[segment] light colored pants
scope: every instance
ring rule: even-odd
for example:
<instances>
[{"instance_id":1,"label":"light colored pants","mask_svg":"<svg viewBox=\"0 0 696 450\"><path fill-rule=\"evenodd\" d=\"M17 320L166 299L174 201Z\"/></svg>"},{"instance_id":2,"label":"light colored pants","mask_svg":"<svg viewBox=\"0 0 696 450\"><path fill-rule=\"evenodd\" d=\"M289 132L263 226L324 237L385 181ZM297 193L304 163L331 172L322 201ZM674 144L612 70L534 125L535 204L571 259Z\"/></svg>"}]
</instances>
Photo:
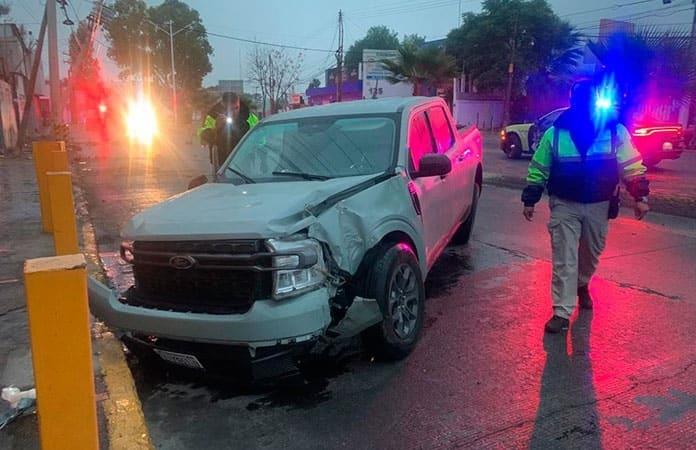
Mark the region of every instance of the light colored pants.
<instances>
[{"instance_id":1,"label":"light colored pants","mask_svg":"<svg viewBox=\"0 0 696 450\"><path fill-rule=\"evenodd\" d=\"M596 269L600 255L604 248L608 227L608 216L609 202L587 203L578 203L551 196L549 201L551 212L551 217L548 226L552 244L552 263L553 267L552 286L552 294L554 314L564 318L570 318L577 302L577 292L578 286L587 286Z\"/></svg>"}]
</instances>

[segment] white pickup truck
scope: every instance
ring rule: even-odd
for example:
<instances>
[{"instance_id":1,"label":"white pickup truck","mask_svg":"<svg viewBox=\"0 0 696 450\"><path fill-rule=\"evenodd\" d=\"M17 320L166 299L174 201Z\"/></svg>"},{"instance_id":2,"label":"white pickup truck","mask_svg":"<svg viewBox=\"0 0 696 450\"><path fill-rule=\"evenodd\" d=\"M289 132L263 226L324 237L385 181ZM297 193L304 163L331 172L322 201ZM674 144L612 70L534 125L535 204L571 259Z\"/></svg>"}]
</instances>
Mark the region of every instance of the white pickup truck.
<instances>
[{"instance_id":1,"label":"white pickup truck","mask_svg":"<svg viewBox=\"0 0 696 450\"><path fill-rule=\"evenodd\" d=\"M449 242L466 243L471 234L482 183L481 133L475 128L458 131L443 99L412 97L350 102L302 109L269 117L250 131L222 165L214 180L175 196L134 216L123 231L122 258L133 266L134 286L120 293L91 278L88 288L92 313L123 333L124 343L134 350L153 352L166 361L199 369L231 355L245 355L251 363L285 357L296 358L329 341L362 333L377 352L387 358L403 358L414 348L423 324L425 300L424 279Z\"/></svg>"}]
</instances>

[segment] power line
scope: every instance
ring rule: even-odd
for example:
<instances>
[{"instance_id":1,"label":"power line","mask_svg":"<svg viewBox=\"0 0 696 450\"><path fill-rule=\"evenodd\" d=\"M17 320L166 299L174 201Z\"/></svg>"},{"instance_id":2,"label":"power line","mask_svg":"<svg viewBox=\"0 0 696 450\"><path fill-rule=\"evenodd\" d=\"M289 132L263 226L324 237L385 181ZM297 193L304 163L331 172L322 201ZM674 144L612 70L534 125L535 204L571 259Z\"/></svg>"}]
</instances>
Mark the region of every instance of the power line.
<instances>
[{"instance_id":1,"label":"power line","mask_svg":"<svg viewBox=\"0 0 696 450\"><path fill-rule=\"evenodd\" d=\"M30 17L36 20L39 20L34 11L33 13L32 10L29 10L28 6L22 1L20 1L19 5L25 10Z\"/></svg>"},{"instance_id":2,"label":"power line","mask_svg":"<svg viewBox=\"0 0 696 450\"><path fill-rule=\"evenodd\" d=\"M414 4L403 5L396 7L378 9L374 9L368 12L353 14L350 16L356 20L361 20L389 15L393 15L416 12L432 9L445 7L455 5L453 4L459 3L449 0L441 0L433 1ZM469 2L475 1L477 0L463 0Z\"/></svg>"},{"instance_id":3,"label":"power line","mask_svg":"<svg viewBox=\"0 0 696 450\"><path fill-rule=\"evenodd\" d=\"M199 34L204 34L215 37L241 42L252 43L252 44L268 46L306 51L311 51L329 53L334 53L334 50L305 47L274 43L244 38L208 31L207 30ZM116 12L113 8L96 0L87 0L94 4L101 4L104 8Z\"/></svg>"},{"instance_id":4,"label":"power line","mask_svg":"<svg viewBox=\"0 0 696 450\"><path fill-rule=\"evenodd\" d=\"M304 47L281 44L272 43L251 39L247 39L208 31L204 31L200 34L207 34L208 36L212 36L236 41L256 44L257 45L261 45L277 47L282 48L293 49L305 51L311 51L329 53L334 53L334 50L313 48L309 47Z\"/></svg>"},{"instance_id":5,"label":"power line","mask_svg":"<svg viewBox=\"0 0 696 450\"><path fill-rule=\"evenodd\" d=\"M661 17L665 17L681 11L676 9L686 6L683 4L671 4L671 5L660 7L618 16L609 19L616 20L625 20L636 19L654 16ZM597 23L595 20L586 20L575 25L577 26L582 26ZM592 12L610 9L616 9L616 5L615 7L596 9L598 10L584 11L585 12ZM687 4L686 8L691 8Z\"/></svg>"},{"instance_id":6,"label":"power line","mask_svg":"<svg viewBox=\"0 0 696 450\"><path fill-rule=\"evenodd\" d=\"M632 2L621 4L615 4L608 7L598 8L578 11L571 13L560 16L564 18L591 13L610 10L616 10L628 6L632 6L637 4L641 4L650 2L655 0L640 0ZM682 5L673 4L661 7L653 9L635 13L632 14L643 14L648 12L652 12L663 11L666 9L672 8L676 6L684 6Z\"/></svg>"}]
</instances>

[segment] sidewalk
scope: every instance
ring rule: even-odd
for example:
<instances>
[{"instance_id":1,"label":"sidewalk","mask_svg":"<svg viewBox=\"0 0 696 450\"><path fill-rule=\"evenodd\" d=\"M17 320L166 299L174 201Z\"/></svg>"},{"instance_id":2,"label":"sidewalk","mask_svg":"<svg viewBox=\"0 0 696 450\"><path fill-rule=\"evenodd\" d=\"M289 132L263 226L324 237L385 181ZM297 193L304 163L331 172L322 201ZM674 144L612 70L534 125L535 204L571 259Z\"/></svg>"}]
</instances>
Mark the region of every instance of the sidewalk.
<instances>
[{"instance_id":1,"label":"sidewalk","mask_svg":"<svg viewBox=\"0 0 696 450\"><path fill-rule=\"evenodd\" d=\"M30 153L24 153L19 157L0 157L0 258L0 387L14 385L23 389L33 387L34 382L23 276L24 261L33 258L51 256L55 254L51 235L41 232L40 208L33 162ZM100 445L101 449L136 448L149 448L149 438L145 429L139 402L134 391L131 376L124 361L120 343L108 332L103 332L98 323L93 328L93 355ZM40 448L37 416L33 414L20 417L0 432L0 449L36 449ZM75 198L81 247L87 255L89 273L97 273L100 269L95 263L93 237L79 187L75 186ZM0 410L4 411L7 405L1 404ZM130 432L124 432L124 428L131 428ZM77 176L73 185L78 184Z\"/></svg>"},{"instance_id":2,"label":"sidewalk","mask_svg":"<svg viewBox=\"0 0 696 450\"><path fill-rule=\"evenodd\" d=\"M39 206L33 163L26 154L17 159L6 157L0 158L0 237L0 386L16 385L21 388L30 388L34 384L23 280L23 264L26 259L54 255L53 243L50 235L41 233ZM0 440L2 448L39 448L37 419L35 415L21 418L0 431Z\"/></svg>"}]
</instances>

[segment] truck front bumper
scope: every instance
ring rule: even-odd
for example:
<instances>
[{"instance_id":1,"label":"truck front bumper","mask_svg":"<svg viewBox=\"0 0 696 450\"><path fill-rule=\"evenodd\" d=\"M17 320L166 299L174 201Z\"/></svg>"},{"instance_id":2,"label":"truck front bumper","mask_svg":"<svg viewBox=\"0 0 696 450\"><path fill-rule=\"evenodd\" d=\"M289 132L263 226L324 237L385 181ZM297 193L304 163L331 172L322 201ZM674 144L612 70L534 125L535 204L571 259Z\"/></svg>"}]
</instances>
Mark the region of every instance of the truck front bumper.
<instances>
[{"instance_id":1,"label":"truck front bumper","mask_svg":"<svg viewBox=\"0 0 696 450\"><path fill-rule=\"evenodd\" d=\"M279 301L271 300L260 300L255 302L249 311L243 314L210 314L177 312L146 308L128 305L121 302L116 292L100 282L90 277L88 283L89 304L92 313L111 327L134 333L157 336L182 341L242 345L252 348L291 344L305 342L323 334L331 321L328 291L323 288L292 298Z\"/></svg>"}]
</instances>

